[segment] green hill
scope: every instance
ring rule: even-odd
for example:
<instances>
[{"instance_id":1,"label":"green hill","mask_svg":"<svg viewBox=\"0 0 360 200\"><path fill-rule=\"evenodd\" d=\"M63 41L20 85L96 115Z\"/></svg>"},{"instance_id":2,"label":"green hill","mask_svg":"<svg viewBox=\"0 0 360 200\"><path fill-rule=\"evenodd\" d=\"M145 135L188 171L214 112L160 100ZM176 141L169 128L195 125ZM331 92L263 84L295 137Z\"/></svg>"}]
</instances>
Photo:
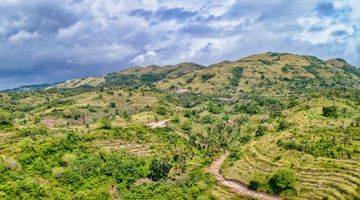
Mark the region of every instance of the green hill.
<instances>
[{"instance_id":1,"label":"green hill","mask_svg":"<svg viewBox=\"0 0 360 200\"><path fill-rule=\"evenodd\" d=\"M14 90L0 93L0 199L7 199L244 199L241 194L219 184L214 177L205 170L214 159L226 152L231 152L220 170L226 180L243 183L256 192L260 191L286 199L360 199L360 70L341 59L321 60L315 57L281 53L264 53L243 58L236 61L225 61L205 67L194 63L184 63L162 67L154 66L132 68L102 76L71 80L61 83L39 87L34 91L28 87L24 90Z\"/></svg>"}]
</instances>

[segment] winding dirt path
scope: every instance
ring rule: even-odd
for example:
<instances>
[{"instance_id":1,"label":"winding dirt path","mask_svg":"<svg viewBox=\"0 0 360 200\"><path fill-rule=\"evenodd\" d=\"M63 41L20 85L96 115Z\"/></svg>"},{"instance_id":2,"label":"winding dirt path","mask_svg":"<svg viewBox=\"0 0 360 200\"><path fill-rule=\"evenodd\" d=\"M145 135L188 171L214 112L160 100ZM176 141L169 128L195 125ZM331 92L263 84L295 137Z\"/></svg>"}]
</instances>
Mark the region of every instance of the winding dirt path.
<instances>
[{"instance_id":1,"label":"winding dirt path","mask_svg":"<svg viewBox=\"0 0 360 200\"><path fill-rule=\"evenodd\" d=\"M231 189L231 191L240 195L240 196L249 197L261 200L280 200L281 198L267 194L262 192L258 192L250 190L246 185L238 181L230 180L225 179L221 174L220 169L222 164L229 154L229 152L226 152L225 154L213 161L211 165L207 168L206 172L213 174L218 182L218 183Z\"/></svg>"}]
</instances>

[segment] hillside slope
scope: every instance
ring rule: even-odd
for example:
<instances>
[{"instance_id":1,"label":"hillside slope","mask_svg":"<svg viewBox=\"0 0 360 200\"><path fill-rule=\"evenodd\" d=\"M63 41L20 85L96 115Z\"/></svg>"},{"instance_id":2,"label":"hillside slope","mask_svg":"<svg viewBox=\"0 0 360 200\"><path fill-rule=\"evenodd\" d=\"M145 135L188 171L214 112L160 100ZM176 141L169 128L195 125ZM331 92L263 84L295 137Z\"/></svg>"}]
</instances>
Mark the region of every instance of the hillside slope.
<instances>
[{"instance_id":1,"label":"hillside slope","mask_svg":"<svg viewBox=\"0 0 360 200\"><path fill-rule=\"evenodd\" d=\"M189 62L166 67L152 66L141 68L132 68L103 76L72 80L50 86L20 92L14 91L0 93L0 199L195 199L244 199L248 193L287 199L360 199L360 70L341 59L323 61L315 57L281 53L264 53L243 58L233 62L225 61L206 67ZM220 157L225 152L230 152L219 173L230 182L242 186L243 193L237 193L228 188L205 170L215 158ZM245 186L254 191L249 193Z\"/></svg>"}]
</instances>

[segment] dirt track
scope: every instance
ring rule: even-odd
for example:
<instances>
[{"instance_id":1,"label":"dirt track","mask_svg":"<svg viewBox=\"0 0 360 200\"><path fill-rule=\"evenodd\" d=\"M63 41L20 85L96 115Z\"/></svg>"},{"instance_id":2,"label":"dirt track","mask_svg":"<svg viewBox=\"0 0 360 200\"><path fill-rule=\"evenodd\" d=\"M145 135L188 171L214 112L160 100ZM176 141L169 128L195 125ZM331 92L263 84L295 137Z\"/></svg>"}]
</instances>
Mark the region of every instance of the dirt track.
<instances>
[{"instance_id":1,"label":"dirt track","mask_svg":"<svg viewBox=\"0 0 360 200\"><path fill-rule=\"evenodd\" d=\"M280 200L281 198L274 196L261 192L257 192L249 189L246 185L242 183L237 181L227 180L221 175L220 170L222 164L229 154L229 152L226 152L225 154L213 161L211 165L207 169L207 171L215 176L218 183L231 189L231 191L240 195L241 196L255 198L261 200Z\"/></svg>"}]
</instances>

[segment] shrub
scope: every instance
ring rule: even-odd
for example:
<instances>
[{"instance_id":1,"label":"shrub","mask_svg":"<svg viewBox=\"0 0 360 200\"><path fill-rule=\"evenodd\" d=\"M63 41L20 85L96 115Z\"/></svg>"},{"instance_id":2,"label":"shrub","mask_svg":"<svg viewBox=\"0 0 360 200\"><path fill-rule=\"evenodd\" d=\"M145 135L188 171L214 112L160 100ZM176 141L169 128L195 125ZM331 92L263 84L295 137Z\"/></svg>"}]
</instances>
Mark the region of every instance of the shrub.
<instances>
[{"instance_id":1,"label":"shrub","mask_svg":"<svg viewBox=\"0 0 360 200\"><path fill-rule=\"evenodd\" d=\"M249 189L254 190L258 190L259 186L260 188L260 183L256 180L251 180L249 184Z\"/></svg>"},{"instance_id":2,"label":"shrub","mask_svg":"<svg viewBox=\"0 0 360 200\"><path fill-rule=\"evenodd\" d=\"M191 77L187 79L186 80L186 84L190 84L189 83L193 82L194 78L195 77Z\"/></svg>"},{"instance_id":3,"label":"shrub","mask_svg":"<svg viewBox=\"0 0 360 200\"><path fill-rule=\"evenodd\" d=\"M183 112L184 117L190 118L193 114L192 110L188 109L185 109Z\"/></svg>"},{"instance_id":4,"label":"shrub","mask_svg":"<svg viewBox=\"0 0 360 200\"><path fill-rule=\"evenodd\" d=\"M202 123L212 123L213 121L213 119L211 115L206 115L202 117L201 120Z\"/></svg>"},{"instance_id":5,"label":"shrub","mask_svg":"<svg viewBox=\"0 0 360 200\"><path fill-rule=\"evenodd\" d=\"M233 69L232 70L233 77L230 80L229 85L234 87L238 86L241 76L242 78L243 72L243 68L241 67L237 67Z\"/></svg>"},{"instance_id":6,"label":"shrub","mask_svg":"<svg viewBox=\"0 0 360 200\"><path fill-rule=\"evenodd\" d=\"M156 113L162 115L166 115L167 111L166 107L162 105L161 105L157 107L155 111Z\"/></svg>"},{"instance_id":7,"label":"shrub","mask_svg":"<svg viewBox=\"0 0 360 200\"><path fill-rule=\"evenodd\" d=\"M330 106L326 107L323 107L322 111L322 115L326 117L337 117L337 107L335 106Z\"/></svg>"},{"instance_id":8,"label":"shrub","mask_svg":"<svg viewBox=\"0 0 360 200\"><path fill-rule=\"evenodd\" d=\"M216 104L212 103L214 102L209 102L208 107L208 111L211 113L216 114L220 114L223 110L224 109L220 106L222 105Z\"/></svg>"},{"instance_id":9,"label":"shrub","mask_svg":"<svg viewBox=\"0 0 360 200\"><path fill-rule=\"evenodd\" d=\"M216 75L214 74L205 74L201 75L201 77L202 81L206 81L214 77Z\"/></svg>"},{"instance_id":10,"label":"shrub","mask_svg":"<svg viewBox=\"0 0 360 200\"><path fill-rule=\"evenodd\" d=\"M292 124L288 122L283 119L281 119L278 121L278 125L277 129L278 131L282 131L290 127L291 125Z\"/></svg>"},{"instance_id":11,"label":"shrub","mask_svg":"<svg viewBox=\"0 0 360 200\"><path fill-rule=\"evenodd\" d=\"M116 108L116 103L114 102L110 102L110 104L109 104L111 108Z\"/></svg>"},{"instance_id":12,"label":"shrub","mask_svg":"<svg viewBox=\"0 0 360 200\"><path fill-rule=\"evenodd\" d=\"M150 172L149 176L152 180L156 181L161 180L167 177L169 172L171 168L170 164L165 161L166 160L160 159L153 159L150 166Z\"/></svg>"},{"instance_id":13,"label":"shrub","mask_svg":"<svg viewBox=\"0 0 360 200\"><path fill-rule=\"evenodd\" d=\"M40 126L38 127L32 127L21 129L19 131L19 136L25 137L29 136L34 137L37 135L47 135L48 133L48 129L44 126Z\"/></svg>"},{"instance_id":14,"label":"shrub","mask_svg":"<svg viewBox=\"0 0 360 200\"><path fill-rule=\"evenodd\" d=\"M256 105L252 104L240 104L242 105L237 105L236 108L237 111L240 112L252 115L255 114L259 113L258 112L258 109Z\"/></svg>"},{"instance_id":15,"label":"shrub","mask_svg":"<svg viewBox=\"0 0 360 200\"><path fill-rule=\"evenodd\" d=\"M111 122L107 119L105 118L101 118L99 121L99 129L104 129L108 130L112 128Z\"/></svg>"},{"instance_id":16,"label":"shrub","mask_svg":"<svg viewBox=\"0 0 360 200\"><path fill-rule=\"evenodd\" d=\"M292 68L288 66L284 66L281 68L282 72L286 72L285 73L290 71L290 68Z\"/></svg>"},{"instance_id":17,"label":"shrub","mask_svg":"<svg viewBox=\"0 0 360 200\"><path fill-rule=\"evenodd\" d=\"M248 187L252 190L258 190L260 189L264 191L268 191L269 189L269 187L267 183L267 176L264 174L256 172L253 177L250 181Z\"/></svg>"},{"instance_id":18,"label":"shrub","mask_svg":"<svg viewBox=\"0 0 360 200\"><path fill-rule=\"evenodd\" d=\"M0 125L10 125L12 123L13 119L13 118L12 114L6 111L2 110L0 110Z\"/></svg>"},{"instance_id":19,"label":"shrub","mask_svg":"<svg viewBox=\"0 0 360 200\"><path fill-rule=\"evenodd\" d=\"M252 140L252 135L250 134L245 134L243 135L239 138L240 143L241 142L242 143L246 143Z\"/></svg>"},{"instance_id":20,"label":"shrub","mask_svg":"<svg viewBox=\"0 0 360 200\"><path fill-rule=\"evenodd\" d=\"M183 130L187 132L191 130L191 126L190 122L185 122L181 127Z\"/></svg>"},{"instance_id":21,"label":"shrub","mask_svg":"<svg viewBox=\"0 0 360 200\"><path fill-rule=\"evenodd\" d=\"M353 121L353 126L356 127L360 127L360 116L359 116L355 117L355 119Z\"/></svg>"},{"instance_id":22,"label":"shrub","mask_svg":"<svg viewBox=\"0 0 360 200\"><path fill-rule=\"evenodd\" d=\"M291 190L295 189L297 181L297 178L295 172L289 169L285 168L277 170L274 174L273 174L269 180L269 184L273 192L278 194L282 192L287 190Z\"/></svg>"},{"instance_id":23,"label":"shrub","mask_svg":"<svg viewBox=\"0 0 360 200\"><path fill-rule=\"evenodd\" d=\"M267 128L266 126L261 126L263 125L259 126L256 132L255 136L258 137L262 136L266 134Z\"/></svg>"},{"instance_id":24,"label":"shrub","mask_svg":"<svg viewBox=\"0 0 360 200\"><path fill-rule=\"evenodd\" d=\"M235 161L236 160L240 159L240 157L241 157L243 153L237 148L234 148L230 149L230 156L229 154L230 159Z\"/></svg>"}]
</instances>

